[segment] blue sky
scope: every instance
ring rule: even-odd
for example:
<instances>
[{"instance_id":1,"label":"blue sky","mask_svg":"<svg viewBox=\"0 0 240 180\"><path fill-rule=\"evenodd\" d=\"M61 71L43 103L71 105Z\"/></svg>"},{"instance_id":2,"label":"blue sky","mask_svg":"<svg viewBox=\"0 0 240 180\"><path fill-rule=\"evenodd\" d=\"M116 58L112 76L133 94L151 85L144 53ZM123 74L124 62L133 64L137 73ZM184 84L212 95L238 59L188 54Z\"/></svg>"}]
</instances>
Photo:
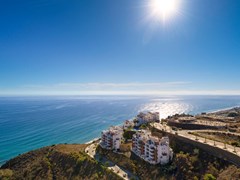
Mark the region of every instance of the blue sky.
<instances>
[{"instance_id":1,"label":"blue sky","mask_svg":"<svg viewBox=\"0 0 240 180\"><path fill-rule=\"evenodd\" d=\"M232 0L182 0L176 14L164 22L148 17L149 9L146 5L148 0L67 0L13 0L11 1L0 1L0 95L28 95L105 94L240 94L240 10L240 1Z\"/></svg>"}]
</instances>

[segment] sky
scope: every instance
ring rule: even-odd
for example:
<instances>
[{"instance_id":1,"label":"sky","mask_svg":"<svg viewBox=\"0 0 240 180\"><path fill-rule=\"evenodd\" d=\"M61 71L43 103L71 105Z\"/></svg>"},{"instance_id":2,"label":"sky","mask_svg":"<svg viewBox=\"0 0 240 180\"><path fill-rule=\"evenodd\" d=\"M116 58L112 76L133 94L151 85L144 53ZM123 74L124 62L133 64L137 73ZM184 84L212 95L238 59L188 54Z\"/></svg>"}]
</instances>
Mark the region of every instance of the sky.
<instances>
[{"instance_id":1,"label":"sky","mask_svg":"<svg viewBox=\"0 0 240 180\"><path fill-rule=\"evenodd\" d=\"M0 5L0 95L69 95L94 94L98 95L117 94L172 94L202 94L219 95L224 94L229 95L240 94L240 1L236 0L179 0L179 5L176 12L170 17L165 20L151 16L151 10L148 5L150 0L36 0L1 0Z\"/></svg>"}]
</instances>

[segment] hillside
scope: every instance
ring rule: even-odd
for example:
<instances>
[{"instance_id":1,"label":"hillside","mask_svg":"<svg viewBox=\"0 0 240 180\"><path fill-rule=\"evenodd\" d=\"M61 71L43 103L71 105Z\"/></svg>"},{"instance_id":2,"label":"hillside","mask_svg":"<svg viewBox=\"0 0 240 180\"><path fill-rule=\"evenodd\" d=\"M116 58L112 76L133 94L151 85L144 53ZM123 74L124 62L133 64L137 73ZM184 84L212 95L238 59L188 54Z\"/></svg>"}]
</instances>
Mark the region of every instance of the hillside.
<instances>
[{"instance_id":1,"label":"hillside","mask_svg":"<svg viewBox=\"0 0 240 180\"><path fill-rule=\"evenodd\" d=\"M117 180L121 178L109 170L103 165L98 163L83 152L87 145L55 145L57 146L46 147L26 153L10 160L3 165L0 169L0 179L32 179L37 180L46 179L59 179L63 180L68 179L78 180L85 179L112 179ZM229 179L235 180L240 179L240 170L234 166L221 159L216 158L199 149L196 149L190 145L182 144L179 142L173 142L172 146L176 154L172 163L164 166L152 166L132 154L128 156L114 153L110 151L103 150L102 148L98 147L98 152L109 159L138 176L141 179L170 179L174 180L179 179L206 179L211 177L215 177L222 180Z\"/></svg>"},{"instance_id":2,"label":"hillside","mask_svg":"<svg viewBox=\"0 0 240 180\"><path fill-rule=\"evenodd\" d=\"M59 179L63 180L66 179L74 179L78 180L85 179L117 179L115 180L122 179L116 175L109 170L104 166L91 159L89 156L84 153L84 150L87 145L55 145L57 146L45 147L37 150L31 151L25 154L17 156L17 157L10 160L3 165L0 170L0 179L33 179L37 180L44 179Z\"/></svg>"},{"instance_id":3,"label":"hillside","mask_svg":"<svg viewBox=\"0 0 240 180\"><path fill-rule=\"evenodd\" d=\"M212 155L201 149L199 149L194 146L175 139L171 139L170 144L173 149L174 153L174 157L172 162L166 165L161 166L159 165L154 166L147 163L132 153L127 149L123 154L119 154L103 149L100 146L96 149L100 156L105 157L122 167L128 170L137 176L141 179L146 180L158 179L167 180L177 180L179 179L184 180L195 179L193 180L202 179L217 179L226 180L230 179L232 180L236 180L240 179L240 169L223 159L218 158Z\"/></svg>"}]
</instances>

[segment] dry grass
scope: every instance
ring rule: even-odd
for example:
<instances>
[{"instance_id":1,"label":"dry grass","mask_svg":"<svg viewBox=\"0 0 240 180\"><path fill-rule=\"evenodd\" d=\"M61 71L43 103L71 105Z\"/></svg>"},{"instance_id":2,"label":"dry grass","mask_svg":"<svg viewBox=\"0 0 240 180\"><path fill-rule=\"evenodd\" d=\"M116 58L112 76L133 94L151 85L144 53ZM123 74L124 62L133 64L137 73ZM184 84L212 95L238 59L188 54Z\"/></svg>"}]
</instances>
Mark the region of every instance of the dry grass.
<instances>
[{"instance_id":1,"label":"dry grass","mask_svg":"<svg viewBox=\"0 0 240 180\"><path fill-rule=\"evenodd\" d=\"M128 142L126 143L122 143L120 146L120 151L123 152L127 152L131 151L132 142Z\"/></svg>"},{"instance_id":2,"label":"dry grass","mask_svg":"<svg viewBox=\"0 0 240 180\"><path fill-rule=\"evenodd\" d=\"M62 144L61 144L54 146L53 150L54 149L62 153L68 154L73 153L84 152L85 148L89 145L83 144L66 144L68 145Z\"/></svg>"}]
</instances>

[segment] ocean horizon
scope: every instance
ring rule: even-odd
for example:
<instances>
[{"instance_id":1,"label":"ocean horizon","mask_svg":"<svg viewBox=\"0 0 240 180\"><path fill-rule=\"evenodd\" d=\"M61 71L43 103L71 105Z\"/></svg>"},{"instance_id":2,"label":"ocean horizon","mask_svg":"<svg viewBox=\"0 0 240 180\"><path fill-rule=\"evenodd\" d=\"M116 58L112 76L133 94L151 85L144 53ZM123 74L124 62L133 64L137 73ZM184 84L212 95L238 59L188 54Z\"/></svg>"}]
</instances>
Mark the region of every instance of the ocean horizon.
<instances>
[{"instance_id":1,"label":"ocean horizon","mask_svg":"<svg viewBox=\"0 0 240 180\"><path fill-rule=\"evenodd\" d=\"M137 115L140 111L155 111L160 112L160 119L178 113L184 113L197 114L203 112L210 112L238 106L240 106L240 96L45 96L31 97L23 96L21 97L0 97L0 165L12 158L20 154L45 146L62 143L85 143L90 141L95 138L100 137L101 131L112 125L118 125L122 124L124 120L130 119Z\"/></svg>"}]
</instances>

